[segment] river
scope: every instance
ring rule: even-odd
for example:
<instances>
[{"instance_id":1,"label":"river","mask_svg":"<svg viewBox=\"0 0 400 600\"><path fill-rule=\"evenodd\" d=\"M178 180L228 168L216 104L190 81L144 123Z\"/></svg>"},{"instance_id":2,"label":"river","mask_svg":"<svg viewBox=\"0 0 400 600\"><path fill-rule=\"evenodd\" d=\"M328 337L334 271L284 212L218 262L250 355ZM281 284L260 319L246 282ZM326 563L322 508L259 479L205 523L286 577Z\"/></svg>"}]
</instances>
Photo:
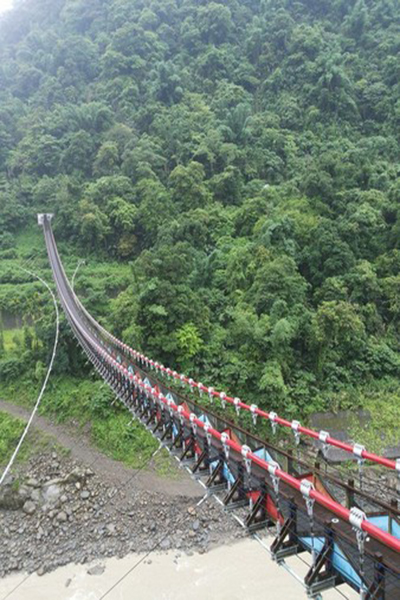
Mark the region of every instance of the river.
<instances>
[{"instance_id":1,"label":"river","mask_svg":"<svg viewBox=\"0 0 400 600\"><path fill-rule=\"evenodd\" d=\"M248 538L234 544L216 548L205 554L186 555L175 550L164 553L153 553L147 557L142 554L131 554L122 559L113 558L88 565L68 565L41 576L34 574L28 577L24 574L13 575L0 580L0 598L10 600L99 600L104 597L108 600L299 600L307 597L300 583L281 567L272 561L263 547L253 539ZM297 558L293 557L289 561L299 575L304 576L307 567ZM339 600L343 597L337 589L323 593L324 600ZM346 586L341 586L340 591L350 600L355 600L359 596ZM93 569L96 574L87 574Z\"/></svg>"}]
</instances>

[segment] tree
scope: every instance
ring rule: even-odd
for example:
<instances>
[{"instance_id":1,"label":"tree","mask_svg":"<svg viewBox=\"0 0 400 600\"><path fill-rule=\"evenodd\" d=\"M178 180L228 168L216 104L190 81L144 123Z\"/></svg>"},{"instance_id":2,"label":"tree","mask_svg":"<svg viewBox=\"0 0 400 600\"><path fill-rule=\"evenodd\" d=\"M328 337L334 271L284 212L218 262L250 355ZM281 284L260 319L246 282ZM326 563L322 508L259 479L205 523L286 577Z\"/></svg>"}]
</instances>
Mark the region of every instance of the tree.
<instances>
[{"instance_id":1,"label":"tree","mask_svg":"<svg viewBox=\"0 0 400 600\"><path fill-rule=\"evenodd\" d=\"M209 202L209 195L206 187L204 184L205 174L204 167L196 161L191 161L186 168L183 164L178 166L170 173L169 182L172 192L172 197L175 202L185 210L191 209L199 207L203 207Z\"/></svg>"},{"instance_id":2,"label":"tree","mask_svg":"<svg viewBox=\"0 0 400 600\"><path fill-rule=\"evenodd\" d=\"M176 335L179 355L178 359L181 364L184 365L198 353L202 346L202 339L196 326L192 323L187 323L176 331Z\"/></svg>"},{"instance_id":3,"label":"tree","mask_svg":"<svg viewBox=\"0 0 400 600\"><path fill-rule=\"evenodd\" d=\"M292 307L298 304L304 304L306 297L307 287L307 283L299 272L293 259L283 255L283 256L264 261L262 265L257 269L254 282L248 292L248 297L259 313L264 312L269 312L272 308L274 303L279 300L285 301L288 306Z\"/></svg>"},{"instance_id":4,"label":"tree","mask_svg":"<svg viewBox=\"0 0 400 600\"><path fill-rule=\"evenodd\" d=\"M101 176L111 175L115 174L118 170L119 162L119 156L118 147L116 143L110 142L104 142L98 151L93 167L94 174Z\"/></svg>"},{"instance_id":5,"label":"tree","mask_svg":"<svg viewBox=\"0 0 400 600\"><path fill-rule=\"evenodd\" d=\"M212 43L217 45L225 42L232 28L232 17L230 9L222 4L211 2L204 6L200 7L198 11L198 24L202 38L205 43Z\"/></svg>"},{"instance_id":6,"label":"tree","mask_svg":"<svg viewBox=\"0 0 400 600\"><path fill-rule=\"evenodd\" d=\"M84 174L88 175L91 173L94 151L94 145L92 136L88 132L81 130L68 137L67 146L61 157L61 164L63 169L68 175L76 171L83 171Z\"/></svg>"},{"instance_id":7,"label":"tree","mask_svg":"<svg viewBox=\"0 0 400 600\"><path fill-rule=\"evenodd\" d=\"M365 329L363 323L358 315L355 307L349 303L344 301L329 301L323 303L319 306L314 319L313 328L315 341L318 347L317 354L317 364L319 372L321 373L325 363L329 358L334 361L345 361L357 357L361 353Z\"/></svg>"},{"instance_id":8,"label":"tree","mask_svg":"<svg viewBox=\"0 0 400 600\"><path fill-rule=\"evenodd\" d=\"M90 250L94 250L98 247L102 247L109 232L109 219L98 207L86 200L82 200L79 205L80 217L80 223L79 230L82 244Z\"/></svg>"}]
</instances>

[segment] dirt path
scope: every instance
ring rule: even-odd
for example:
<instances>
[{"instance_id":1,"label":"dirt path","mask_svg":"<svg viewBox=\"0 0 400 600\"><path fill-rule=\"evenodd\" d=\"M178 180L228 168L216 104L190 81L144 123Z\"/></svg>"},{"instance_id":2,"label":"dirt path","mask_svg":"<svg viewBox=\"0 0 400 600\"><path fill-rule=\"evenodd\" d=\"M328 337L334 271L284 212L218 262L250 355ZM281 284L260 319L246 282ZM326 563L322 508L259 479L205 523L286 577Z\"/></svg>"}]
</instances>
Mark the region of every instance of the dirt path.
<instances>
[{"instance_id":1,"label":"dirt path","mask_svg":"<svg viewBox=\"0 0 400 600\"><path fill-rule=\"evenodd\" d=\"M100 476L104 476L109 481L118 483L125 478L131 477L135 470L131 469L123 464L108 457L93 447L82 433L74 430L72 426L64 424L60 425L56 424L46 417L37 415L33 423L34 428L51 435L55 437L60 445L70 450L72 458L87 465ZM139 489L171 496L182 495L195 498L201 496L202 489L183 471L179 469L175 461L171 460L171 467L172 477L168 478L159 476L151 465L135 476L135 486ZM0 399L0 410L14 416L25 420L29 418L30 412L23 407L4 401Z\"/></svg>"}]
</instances>

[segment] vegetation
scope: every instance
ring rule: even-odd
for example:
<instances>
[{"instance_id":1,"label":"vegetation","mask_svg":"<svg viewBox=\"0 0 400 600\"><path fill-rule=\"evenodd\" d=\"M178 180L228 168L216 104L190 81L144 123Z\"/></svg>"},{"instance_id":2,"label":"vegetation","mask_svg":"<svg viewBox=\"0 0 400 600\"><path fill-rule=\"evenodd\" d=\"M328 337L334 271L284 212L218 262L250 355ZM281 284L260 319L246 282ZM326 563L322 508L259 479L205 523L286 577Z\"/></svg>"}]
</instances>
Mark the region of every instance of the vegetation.
<instances>
[{"instance_id":1,"label":"vegetation","mask_svg":"<svg viewBox=\"0 0 400 600\"><path fill-rule=\"evenodd\" d=\"M0 442L0 465L5 465L12 455L25 427L26 423L22 420L11 416L6 413L0 411L0 429L1 433ZM55 439L48 435L36 430L31 430L28 434L26 440L17 456L17 461L20 463L25 461L31 457L36 451L55 450L65 452L57 443Z\"/></svg>"},{"instance_id":2,"label":"vegetation","mask_svg":"<svg viewBox=\"0 0 400 600\"><path fill-rule=\"evenodd\" d=\"M138 422L133 420L129 412L123 409L120 403L112 404L115 398L110 389L100 381L72 377L63 375L52 379L39 410L39 414L49 417L57 423L69 423L76 429L87 434L92 443L107 455L134 468L141 468L147 463L158 446L157 442ZM29 378L19 379L14 383L0 384L0 397L30 408L37 398L38 386L33 386ZM8 422L0 421L0 430L4 439L5 448L14 447L22 431L22 421L9 418L13 426L9 431ZM169 454L163 452L155 464L159 474L171 474Z\"/></svg>"},{"instance_id":3,"label":"vegetation","mask_svg":"<svg viewBox=\"0 0 400 600\"><path fill-rule=\"evenodd\" d=\"M400 227L398 170L400 107L399 75L400 5L392 0L225 0L218 2L159 0L22 0L0 23L0 307L23 316L34 328L33 341L17 356L0 360L0 378L11 382L19 371L33 379L45 363L53 329L41 287L12 266L32 256L37 268L46 270L46 257L31 226L36 211L55 212L55 232L68 268L74 270L78 253L89 261L77 277L77 287L91 311L114 333L161 362L242 397L290 415L362 404L372 384L382 401L396 388L400 369L399 347ZM87 373L65 323L57 368L60 375Z\"/></svg>"},{"instance_id":4,"label":"vegetation","mask_svg":"<svg viewBox=\"0 0 400 600\"><path fill-rule=\"evenodd\" d=\"M40 229L27 228L17 236L15 259L3 261L0 267L0 275L20 273L15 283L0 284L0 303L3 297L6 317L0 325L0 398L32 409L40 389L54 338L54 311L47 292L42 285L32 281L30 276L16 270L17 266L25 263L27 256L35 255L33 270L51 280ZM129 412L122 409L119 403L111 405L115 398L109 389L97 379L93 381L90 371L72 337L67 324L63 320L61 341L54 372L40 407L39 414L49 417L59 423L69 422L82 431L87 432L93 444L106 454L134 468L142 467L157 448L157 444L144 428L132 420ZM111 262L103 263L92 257L76 275L76 285L85 285L85 295L95 307L107 306L110 297L118 286L123 287L128 283L129 266ZM14 448L22 430L22 421L0 420L0 432L6 448ZM162 451L153 462L159 475L173 476L169 455ZM33 451L43 447L38 441L42 437L36 432L28 440L22 459L30 456ZM67 254L66 261L68 271L71 275L77 266L77 256ZM10 435L10 421L14 435Z\"/></svg>"}]
</instances>

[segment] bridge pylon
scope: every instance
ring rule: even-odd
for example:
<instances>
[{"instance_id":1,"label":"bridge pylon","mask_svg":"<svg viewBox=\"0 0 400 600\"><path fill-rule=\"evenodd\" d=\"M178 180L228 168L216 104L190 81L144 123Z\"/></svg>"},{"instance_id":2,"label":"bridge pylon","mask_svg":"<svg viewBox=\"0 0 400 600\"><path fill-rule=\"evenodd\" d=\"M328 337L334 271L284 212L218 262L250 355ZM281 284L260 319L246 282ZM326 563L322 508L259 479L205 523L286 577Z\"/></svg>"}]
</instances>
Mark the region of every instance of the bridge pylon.
<instances>
[{"instance_id":1,"label":"bridge pylon","mask_svg":"<svg viewBox=\"0 0 400 600\"><path fill-rule=\"evenodd\" d=\"M54 216L54 214L52 213L38 213L37 216L38 221L38 225L41 226L43 225L45 220L51 221Z\"/></svg>"}]
</instances>

